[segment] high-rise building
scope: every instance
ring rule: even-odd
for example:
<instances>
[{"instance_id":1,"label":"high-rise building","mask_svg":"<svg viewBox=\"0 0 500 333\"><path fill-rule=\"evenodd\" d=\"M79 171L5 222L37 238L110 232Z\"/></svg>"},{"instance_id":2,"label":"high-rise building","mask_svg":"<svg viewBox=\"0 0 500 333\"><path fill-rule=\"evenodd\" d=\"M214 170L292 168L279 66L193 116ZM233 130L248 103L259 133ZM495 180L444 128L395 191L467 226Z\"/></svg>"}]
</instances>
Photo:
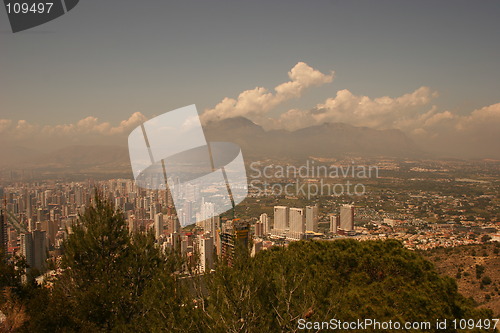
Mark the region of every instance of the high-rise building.
<instances>
[{"instance_id":1,"label":"high-rise building","mask_svg":"<svg viewBox=\"0 0 500 333\"><path fill-rule=\"evenodd\" d=\"M305 218L303 209L297 208L290 208L289 211L289 231L291 232L304 233L305 231Z\"/></svg>"},{"instance_id":2,"label":"high-rise building","mask_svg":"<svg viewBox=\"0 0 500 333\"><path fill-rule=\"evenodd\" d=\"M50 246L54 246L55 242L56 234L59 228L58 229L57 221L46 220L41 222L41 230L46 232L49 243Z\"/></svg>"},{"instance_id":3,"label":"high-rise building","mask_svg":"<svg viewBox=\"0 0 500 333\"><path fill-rule=\"evenodd\" d=\"M31 194L28 193L26 196L26 216L28 219L32 218L32 210L33 204Z\"/></svg>"},{"instance_id":4,"label":"high-rise building","mask_svg":"<svg viewBox=\"0 0 500 333\"><path fill-rule=\"evenodd\" d=\"M180 253L181 249L180 242L181 244L181 236L179 233L175 232L174 232L170 234L170 241L172 248L176 253Z\"/></svg>"},{"instance_id":5,"label":"high-rise building","mask_svg":"<svg viewBox=\"0 0 500 333\"><path fill-rule=\"evenodd\" d=\"M47 239L45 231L37 230L32 231L33 246L32 250L33 250L32 258L33 256L33 268L40 270L45 266L45 262L47 258Z\"/></svg>"},{"instance_id":6,"label":"high-rise building","mask_svg":"<svg viewBox=\"0 0 500 333\"><path fill-rule=\"evenodd\" d=\"M216 231L220 229L220 216L217 215L212 218L212 235L215 235Z\"/></svg>"},{"instance_id":7,"label":"high-rise building","mask_svg":"<svg viewBox=\"0 0 500 333\"><path fill-rule=\"evenodd\" d=\"M209 271L213 268L214 260L214 241L213 237L206 235L198 235L199 258L200 262L199 263L199 268L200 272L204 272Z\"/></svg>"},{"instance_id":8,"label":"high-rise building","mask_svg":"<svg viewBox=\"0 0 500 333\"><path fill-rule=\"evenodd\" d=\"M186 255L188 251L189 241L189 239L187 235L181 235L180 240L180 251L182 255Z\"/></svg>"},{"instance_id":9,"label":"high-rise building","mask_svg":"<svg viewBox=\"0 0 500 333\"><path fill-rule=\"evenodd\" d=\"M340 216L338 215L331 214L330 217L330 232L334 234L337 234L338 228L340 221Z\"/></svg>"},{"instance_id":10,"label":"high-rise building","mask_svg":"<svg viewBox=\"0 0 500 333\"><path fill-rule=\"evenodd\" d=\"M0 210L0 258L2 255L6 256L7 254L8 247L7 246L8 241L7 234L7 229L6 218L4 215L3 210Z\"/></svg>"},{"instance_id":11,"label":"high-rise building","mask_svg":"<svg viewBox=\"0 0 500 333\"><path fill-rule=\"evenodd\" d=\"M184 213L184 216L182 221L181 222L182 227L192 224L193 220L193 202L191 201L185 201L182 209Z\"/></svg>"},{"instance_id":12,"label":"high-rise building","mask_svg":"<svg viewBox=\"0 0 500 333\"><path fill-rule=\"evenodd\" d=\"M318 232L318 221L319 209L317 205L313 206L306 206L306 230L309 231Z\"/></svg>"},{"instance_id":13,"label":"high-rise building","mask_svg":"<svg viewBox=\"0 0 500 333\"><path fill-rule=\"evenodd\" d=\"M260 215L260 222L262 223L263 227L263 235L266 236L268 235L270 231L269 224L269 219L267 214L265 213L264 213Z\"/></svg>"},{"instance_id":14,"label":"high-rise building","mask_svg":"<svg viewBox=\"0 0 500 333\"><path fill-rule=\"evenodd\" d=\"M255 230L255 236L258 237L262 237L263 235L263 223L259 221L257 221L254 226Z\"/></svg>"},{"instance_id":15,"label":"high-rise building","mask_svg":"<svg viewBox=\"0 0 500 333\"><path fill-rule=\"evenodd\" d=\"M222 256L222 248L221 235L222 231L221 229L217 229L215 232L214 240L216 252L216 256L219 258L223 257Z\"/></svg>"},{"instance_id":16,"label":"high-rise building","mask_svg":"<svg viewBox=\"0 0 500 333\"><path fill-rule=\"evenodd\" d=\"M206 232L208 232L212 235L215 235L216 230L219 228L220 228L220 217L218 216L213 216L211 217L206 219L202 221L201 220L203 230Z\"/></svg>"},{"instance_id":17,"label":"high-rise building","mask_svg":"<svg viewBox=\"0 0 500 333\"><path fill-rule=\"evenodd\" d=\"M155 238L158 239L159 239L162 234L163 236L163 225L164 227L163 220L163 214L161 213L157 213L154 217L154 222Z\"/></svg>"},{"instance_id":18,"label":"high-rise building","mask_svg":"<svg viewBox=\"0 0 500 333\"><path fill-rule=\"evenodd\" d=\"M214 216L215 214L215 204L210 202L205 202L203 197L202 199L202 203L201 204L199 216L198 215L197 221L203 222L204 221L208 220Z\"/></svg>"},{"instance_id":19,"label":"high-rise building","mask_svg":"<svg viewBox=\"0 0 500 333\"><path fill-rule=\"evenodd\" d=\"M25 258L26 262L26 263L29 267L33 267L33 243L32 234L30 233L20 234L20 254Z\"/></svg>"},{"instance_id":20,"label":"high-rise building","mask_svg":"<svg viewBox=\"0 0 500 333\"><path fill-rule=\"evenodd\" d=\"M179 219L180 218L174 218L173 223L173 232L176 233L180 233L181 231L181 225Z\"/></svg>"},{"instance_id":21,"label":"high-rise building","mask_svg":"<svg viewBox=\"0 0 500 333\"><path fill-rule=\"evenodd\" d=\"M232 221L227 221L223 226L221 231L220 236L221 257L226 260L229 265L231 265L237 248L244 249L248 249L249 239L249 228L248 223L244 223L237 220Z\"/></svg>"},{"instance_id":22,"label":"high-rise building","mask_svg":"<svg viewBox=\"0 0 500 333\"><path fill-rule=\"evenodd\" d=\"M340 209L340 229L344 230L345 231L353 231L354 229L354 206L350 205L343 205Z\"/></svg>"},{"instance_id":23,"label":"high-rise building","mask_svg":"<svg viewBox=\"0 0 500 333\"><path fill-rule=\"evenodd\" d=\"M272 229L279 230L284 230L288 229L289 213L289 208L285 206L275 206L274 209L274 228Z\"/></svg>"},{"instance_id":24,"label":"high-rise building","mask_svg":"<svg viewBox=\"0 0 500 333\"><path fill-rule=\"evenodd\" d=\"M40 270L45 266L45 262L47 257L47 245L46 232L37 229L32 232L23 234L20 235L20 250L21 254L25 257L27 263L30 268L34 268Z\"/></svg>"},{"instance_id":25,"label":"high-rise building","mask_svg":"<svg viewBox=\"0 0 500 333\"><path fill-rule=\"evenodd\" d=\"M155 219L157 213L156 209L156 205L154 204L150 204L149 211L150 217L148 217L152 220Z\"/></svg>"}]
</instances>

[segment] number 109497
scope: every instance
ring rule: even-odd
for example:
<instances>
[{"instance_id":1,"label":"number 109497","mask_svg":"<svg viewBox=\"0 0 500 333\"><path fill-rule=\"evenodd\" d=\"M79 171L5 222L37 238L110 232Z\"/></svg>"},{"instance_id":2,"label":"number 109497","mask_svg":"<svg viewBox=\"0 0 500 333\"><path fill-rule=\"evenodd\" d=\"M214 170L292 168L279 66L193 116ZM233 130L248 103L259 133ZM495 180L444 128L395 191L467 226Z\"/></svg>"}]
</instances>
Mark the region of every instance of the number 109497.
<instances>
[{"instance_id":1,"label":"number 109497","mask_svg":"<svg viewBox=\"0 0 500 333\"><path fill-rule=\"evenodd\" d=\"M21 3L15 2L6 4L8 14L29 14L27 13L36 14L46 14L50 13L50 11L54 3L46 2L47 3L42 2L29 4L30 3Z\"/></svg>"}]
</instances>

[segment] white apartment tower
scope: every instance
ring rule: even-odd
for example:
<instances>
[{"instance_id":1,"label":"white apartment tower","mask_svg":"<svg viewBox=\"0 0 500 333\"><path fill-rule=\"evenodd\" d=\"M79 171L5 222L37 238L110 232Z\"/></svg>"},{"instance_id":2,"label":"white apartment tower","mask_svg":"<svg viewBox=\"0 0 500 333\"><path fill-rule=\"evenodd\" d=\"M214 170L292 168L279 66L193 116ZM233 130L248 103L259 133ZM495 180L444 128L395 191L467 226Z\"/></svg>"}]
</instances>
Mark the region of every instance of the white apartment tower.
<instances>
[{"instance_id":1,"label":"white apartment tower","mask_svg":"<svg viewBox=\"0 0 500 333\"><path fill-rule=\"evenodd\" d=\"M330 217L330 232L334 234L337 234L339 223L339 216L337 215L331 214Z\"/></svg>"},{"instance_id":2,"label":"white apartment tower","mask_svg":"<svg viewBox=\"0 0 500 333\"><path fill-rule=\"evenodd\" d=\"M340 229L344 230L345 231L353 231L354 229L354 206L350 205L343 205L340 209Z\"/></svg>"},{"instance_id":3,"label":"white apartment tower","mask_svg":"<svg viewBox=\"0 0 500 333\"><path fill-rule=\"evenodd\" d=\"M289 230L290 232L299 233L305 233L305 221L304 210L299 208L290 208L289 213L289 219L290 225Z\"/></svg>"},{"instance_id":4,"label":"white apartment tower","mask_svg":"<svg viewBox=\"0 0 500 333\"><path fill-rule=\"evenodd\" d=\"M262 223L263 227L263 234L264 236L268 235L270 231L269 224L269 219L267 214L265 213L264 213L260 215L260 222Z\"/></svg>"},{"instance_id":5,"label":"white apartment tower","mask_svg":"<svg viewBox=\"0 0 500 333\"><path fill-rule=\"evenodd\" d=\"M213 268L214 258L214 238L206 235L198 236L199 256L200 263L199 264L199 270L203 273L209 271Z\"/></svg>"},{"instance_id":6,"label":"white apartment tower","mask_svg":"<svg viewBox=\"0 0 500 333\"><path fill-rule=\"evenodd\" d=\"M309 231L318 232L318 221L319 209L317 205L313 206L306 206L306 230Z\"/></svg>"},{"instance_id":7,"label":"white apartment tower","mask_svg":"<svg viewBox=\"0 0 500 333\"><path fill-rule=\"evenodd\" d=\"M284 230L288 229L289 213L289 208L285 206L275 206L274 209L274 228L272 229L279 230Z\"/></svg>"}]
</instances>

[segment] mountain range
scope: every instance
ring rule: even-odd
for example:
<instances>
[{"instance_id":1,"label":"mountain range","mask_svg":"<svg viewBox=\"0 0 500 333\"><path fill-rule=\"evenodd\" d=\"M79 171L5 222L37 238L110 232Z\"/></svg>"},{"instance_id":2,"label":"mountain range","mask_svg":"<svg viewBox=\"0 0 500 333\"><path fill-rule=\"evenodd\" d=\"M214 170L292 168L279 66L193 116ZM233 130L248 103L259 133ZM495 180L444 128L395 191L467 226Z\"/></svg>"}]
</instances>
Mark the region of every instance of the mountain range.
<instances>
[{"instance_id":1,"label":"mountain range","mask_svg":"<svg viewBox=\"0 0 500 333\"><path fill-rule=\"evenodd\" d=\"M365 127L357 127L342 123L329 123L305 128L294 131L278 130L265 131L262 127L245 118L239 117L208 123L204 128L208 141L229 141L239 144L245 156L257 159L271 158L300 159L311 157L322 157L326 158L339 157L347 155L368 157L383 156L406 158L413 158L422 157L427 155L417 147L415 143L399 130L377 130Z\"/></svg>"},{"instance_id":2,"label":"mountain range","mask_svg":"<svg viewBox=\"0 0 500 333\"><path fill-rule=\"evenodd\" d=\"M310 157L335 158L349 156L375 157L380 156L403 158L417 158L427 156L404 133L398 130L377 130L364 127L357 127L342 123L327 123L294 131L276 130L266 131L260 126L245 118L239 117L208 123L203 127L208 141L224 141L233 142L241 146L246 162L271 158L276 159L300 160ZM90 169L102 170L107 169L126 171L130 169L130 164L127 146L112 145L70 146L61 148L48 152L42 152L24 147L10 147L4 144L0 148L0 166L7 166L25 169L44 169L48 168L85 170Z\"/></svg>"}]
</instances>

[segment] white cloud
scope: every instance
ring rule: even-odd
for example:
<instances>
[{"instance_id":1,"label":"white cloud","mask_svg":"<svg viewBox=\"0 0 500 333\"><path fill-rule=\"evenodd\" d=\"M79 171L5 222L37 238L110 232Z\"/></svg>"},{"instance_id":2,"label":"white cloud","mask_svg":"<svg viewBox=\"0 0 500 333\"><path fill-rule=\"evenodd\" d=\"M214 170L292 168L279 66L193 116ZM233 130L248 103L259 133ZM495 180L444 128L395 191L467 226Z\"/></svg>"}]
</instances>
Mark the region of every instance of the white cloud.
<instances>
[{"instance_id":1,"label":"white cloud","mask_svg":"<svg viewBox=\"0 0 500 333\"><path fill-rule=\"evenodd\" d=\"M253 120L261 119L266 114L281 103L290 99L300 97L303 91L307 88L313 86L319 86L333 81L334 76L333 72L330 74L324 74L303 62L299 62L290 70L288 74L290 81L280 84L274 88L275 92L270 92L266 89L262 87L257 87L253 89L244 91L236 99L226 97L212 109L208 109L203 113L202 118L203 122L214 120L218 120L240 116L243 116Z\"/></svg>"},{"instance_id":2,"label":"white cloud","mask_svg":"<svg viewBox=\"0 0 500 333\"><path fill-rule=\"evenodd\" d=\"M244 91L236 98L225 98L213 108L206 110L202 117L205 122L209 120L220 120L240 116L248 118L267 129L279 129L294 130L319 124L339 122L378 129L399 129L414 139L427 150L458 156L491 156L500 157L497 146L500 141L500 103L484 107L473 111L467 115L460 115L448 110L440 110L433 102L438 96L437 91L425 86L397 97L382 96L374 98L362 95L357 95L347 89L340 90L332 97L307 110L291 109L275 118L269 117L269 113L282 102L295 98L299 98L306 87L321 85L333 81L333 72L329 75L320 72L301 62L294 66L288 74L290 80L275 87L273 93L262 87Z\"/></svg>"},{"instance_id":3,"label":"white cloud","mask_svg":"<svg viewBox=\"0 0 500 333\"><path fill-rule=\"evenodd\" d=\"M420 111L430 103L433 98L437 97L437 92L433 91L427 87L420 87L413 92L394 98L386 96L373 99L367 96L354 95L353 93L346 89L338 91L335 97L326 99L323 103L317 104L315 108L311 110L299 110L293 109L283 114L276 120L269 123L271 127L284 128L290 130L294 130L303 127L330 122L342 122L357 126L363 126L382 129L398 127L398 123L403 122L407 119L415 117Z\"/></svg>"},{"instance_id":4,"label":"white cloud","mask_svg":"<svg viewBox=\"0 0 500 333\"><path fill-rule=\"evenodd\" d=\"M0 119L0 134L7 130L7 129L11 127L12 123L12 121L8 119Z\"/></svg>"},{"instance_id":5,"label":"white cloud","mask_svg":"<svg viewBox=\"0 0 500 333\"><path fill-rule=\"evenodd\" d=\"M474 110L470 115L463 117L459 119L456 126L457 130L462 131L484 131L486 128L491 129L496 131L494 132L500 132L500 103L499 103L484 107L480 109Z\"/></svg>"},{"instance_id":6,"label":"white cloud","mask_svg":"<svg viewBox=\"0 0 500 333\"><path fill-rule=\"evenodd\" d=\"M452 156L482 158L487 157L496 158L500 158L500 151L497 146L500 141L500 103L477 109L466 115L458 115L448 111L438 112L435 108L417 118L413 123L412 127L408 126L408 133L418 142L429 151Z\"/></svg>"},{"instance_id":7,"label":"white cloud","mask_svg":"<svg viewBox=\"0 0 500 333\"><path fill-rule=\"evenodd\" d=\"M144 122L146 118L142 113L136 112L127 119L114 126L108 122L100 122L97 117L90 116L80 120L75 123L54 125L40 125L32 124L25 120L20 120L16 122L8 119L0 119L0 135L12 145L29 143L29 145L35 145L39 143L47 143L51 144L64 143L79 143L92 141L95 142L122 136L129 133L134 128Z\"/></svg>"}]
</instances>

